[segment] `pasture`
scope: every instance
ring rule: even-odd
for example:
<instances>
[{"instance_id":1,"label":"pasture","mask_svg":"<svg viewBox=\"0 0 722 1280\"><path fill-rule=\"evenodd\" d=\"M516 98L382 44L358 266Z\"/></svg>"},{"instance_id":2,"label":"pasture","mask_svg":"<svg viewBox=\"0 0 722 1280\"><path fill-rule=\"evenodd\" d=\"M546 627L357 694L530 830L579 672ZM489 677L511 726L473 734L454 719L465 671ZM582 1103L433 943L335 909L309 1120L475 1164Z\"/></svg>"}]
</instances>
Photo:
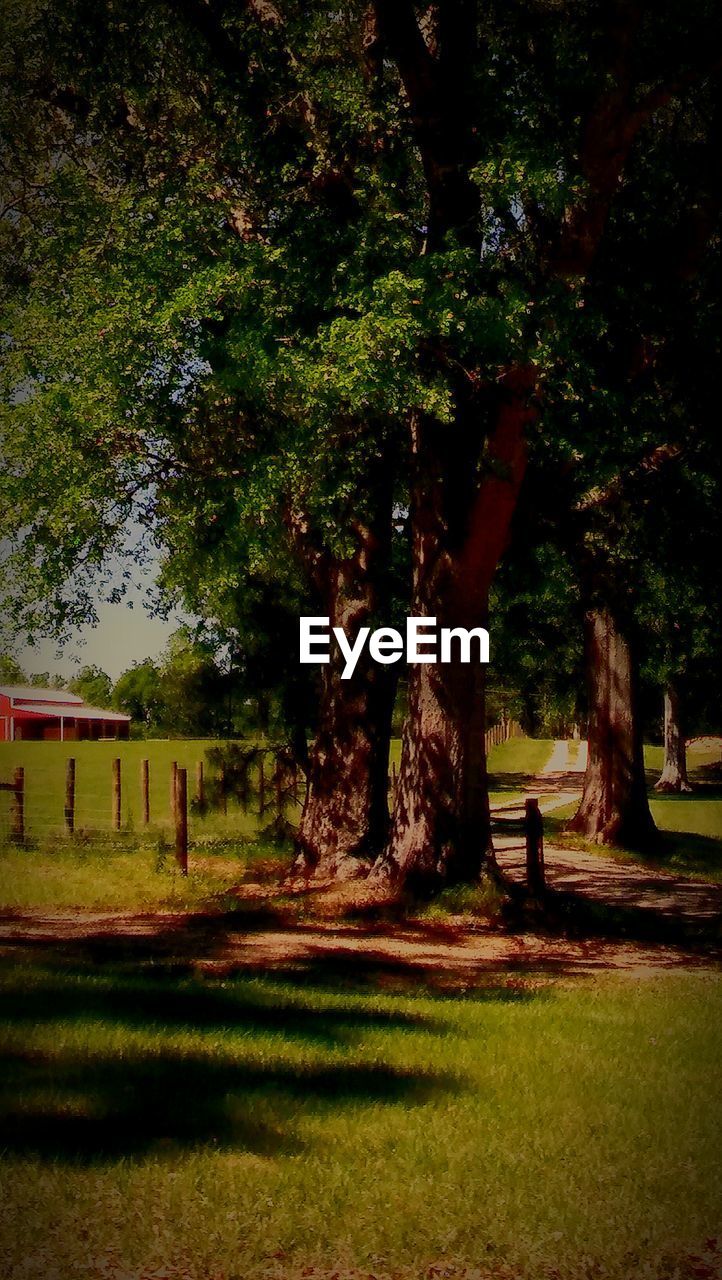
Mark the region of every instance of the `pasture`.
<instances>
[{"instance_id":1,"label":"pasture","mask_svg":"<svg viewBox=\"0 0 722 1280\"><path fill-rule=\"evenodd\" d=\"M32 1280L81 1276L94 1280L255 1280L283 1277L415 1280L463 1276L493 1280L673 1278L712 1277L722 1225L722 1163L715 1116L720 1104L722 989L713 975L607 976L553 983L542 977L506 976L441 996L418 979L385 990L382 974L333 972L193 979L156 964L148 970L118 962L94 968L69 958L64 962L14 964L1 977L6 1026L1 1101L3 1148L0 1271Z\"/></svg>"},{"instance_id":2,"label":"pasture","mask_svg":"<svg viewBox=\"0 0 722 1280\"><path fill-rule=\"evenodd\" d=\"M268 833L269 816L258 817L258 775L248 807L230 797L226 809L211 807L203 816L190 808L190 875L180 877L173 858L169 779L172 760L188 770L189 796L193 799L196 762L203 761L208 784L214 778L206 753L217 744L204 739L107 743L0 743L0 778L9 776L19 764L26 770L28 848L17 849L7 843L9 794L0 792L0 906L15 908L85 907L114 909L191 908L219 899L257 864L287 865L288 851ZM656 822L664 833L663 864L674 870L722 880L722 800L717 789L707 786L685 796L654 796L651 803ZM493 804L518 798L541 771L553 751L553 741L516 738L492 748L489 760ZM76 760L76 836L70 841L63 833L65 762L71 754ZM122 831L111 830L111 762L116 756L122 760ZM147 829L141 825L140 765L143 758L149 758L151 823ZM548 837L570 843L559 831L575 807L570 804L546 816ZM691 779L700 783L715 753L691 753ZM650 771L658 767L659 748L647 748ZM292 824L299 806L289 801L284 811ZM392 742L392 764L399 762L400 742Z\"/></svg>"},{"instance_id":3,"label":"pasture","mask_svg":"<svg viewBox=\"0 0 722 1280\"><path fill-rule=\"evenodd\" d=\"M442 962L414 969L393 950L417 920L371 926L367 949L352 959L335 944L301 963L243 958L263 927L233 895L242 881L277 875L288 862L288 847L264 837L252 805L192 816L189 876L178 875L169 841L169 771L173 759L193 773L211 743L18 744L3 749L0 774L20 763L27 769L29 804L44 816L62 814L65 759L77 758L78 809L89 825L71 840L48 832L0 853L0 901L12 928L0 947L2 1007L0 1273L32 1280L302 1280L538 1280L713 1279L722 1235L722 1173L718 1129L722 1040L722 988L713 966L687 971L643 966L622 948L622 972L610 973L611 953L582 944L582 964L482 964L462 972ZM554 744L516 738L491 752L495 799L521 794L549 758ZM720 801L696 795L654 799L657 820L721 852L720 833L694 836L695 828L715 830ZM12 945L13 914L23 909L76 922L71 930ZM126 832L109 833L110 761L122 759ZM139 827L139 762L146 755L151 767L151 826ZM423 925L426 951L459 927L437 907ZM167 941L142 928L142 912L169 912ZM115 932L94 936L92 911L115 912ZM266 924L269 939L306 924Z\"/></svg>"}]
</instances>

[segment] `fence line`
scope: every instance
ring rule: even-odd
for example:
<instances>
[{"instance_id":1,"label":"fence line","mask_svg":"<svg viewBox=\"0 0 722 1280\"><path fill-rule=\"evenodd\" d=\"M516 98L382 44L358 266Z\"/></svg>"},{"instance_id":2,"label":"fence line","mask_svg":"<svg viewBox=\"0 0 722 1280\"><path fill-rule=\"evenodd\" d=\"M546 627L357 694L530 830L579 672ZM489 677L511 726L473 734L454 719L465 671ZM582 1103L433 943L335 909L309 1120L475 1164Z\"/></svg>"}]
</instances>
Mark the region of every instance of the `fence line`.
<instances>
[{"instance_id":1,"label":"fence line","mask_svg":"<svg viewBox=\"0 0 722 1280\"><path fill-rule=\"evenodd\" d=\"M54 785L47 785L47 772L40 770L44 794L37 796L37 783L29 801L25 769L18 767L10 781L0 781L0 793L9 793L10 805L0 804L0 843L22 844L46 837L82 840L102 835L104 845L127 848L136 823L143 829L169 830L177 841L179 824L185 823L186 862L190 826L192 835L195 820L211 813L227 815L229 800L233 800L243 813L256 818L259 830L281 834L288 830L288 816L303 799L308 780L286 749L255 747L210 757L210 773L201 760L189 769L195 783L191 797L186 768L185 781L179 785L181 770L176 760L170 764L167 816L152 811L151 798L158 804L158 788L163 788L162 776L155 776L149 758L140 760L140 773L134 787L130 787L119 757L112 759L105 801L101 790L86 796L83 791L83 779L74 756L66 759L64 788L61 781L57 800ZM485 731L486 750L522 733L519 723L507 718ZM398 780L397 765L392 763L388 782L393 796ZM185 815L179 810L183 785L185 789Z\"/></svg>"}]
</instances>

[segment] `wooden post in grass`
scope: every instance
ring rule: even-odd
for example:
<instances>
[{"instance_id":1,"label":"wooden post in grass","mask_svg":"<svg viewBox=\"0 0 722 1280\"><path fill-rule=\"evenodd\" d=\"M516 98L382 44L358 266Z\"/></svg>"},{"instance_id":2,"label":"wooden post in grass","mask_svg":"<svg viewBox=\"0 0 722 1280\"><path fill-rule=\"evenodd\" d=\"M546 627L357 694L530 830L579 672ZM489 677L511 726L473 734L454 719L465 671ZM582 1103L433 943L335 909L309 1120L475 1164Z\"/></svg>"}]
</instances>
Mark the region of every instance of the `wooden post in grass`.
<instances>
[{"instance_id":1,"label":"wooden post in grass","mask_svg":"<svg viewBox=\"0 0 722 1280\"><path fill-rule=\"evenodd\" d=\"M149 782L149 760L146 758L141 760L141 797L142 819L143 825L147 826L150 822L150 805Z\"/></svg>"},{"instance_id":2,"label":"wooden post in grass","mask_svg":"<svg viewBox=\"0 0 722 1280\"><path fill-rule=\"evenodd\" d=\"M76 771L76 762L74 758L70 757L66 763L65 798L64 814L66 831L68 835L74 834L75 818L75 793Z\"/></svg>"},{"instance_id":3,"label":"wooden post in grass","mask_svg":"<svg viewBox=\"0 0 722 1280\"><path fill-rule=\"evenodd\" d=\"M12 788L13 798L11 810L11 824L10 837L13 843L23 844L25 839L25 793L24 768L18 767L14 773Z\"/></svg>"},{"instance_id":4,"label":"wooden post in grass","mask_svg":"<svg viewBox=\"0 0 722 1280\"><path fill-rule=\"evenodd\" d=\"M259 761L259 815L262 819L265 809L265 768L264 764L265 756L265 752L261 750Z\"/></svg>"},{"instance_id":5,"label":"wooden post in grass","mask_svg":"<svg viewBox=\"0 0 722 1280\"><path fill-rule=\"evenodd\" d=\"M175 845L176 859L182 875L187 875L188 867L188 822L187 799L187 772L185 768L178 768L176 774L175 815Z\"/></svg>"},{"instance_id":6,"label":"wooden post in grass","mask_svg":"<svg viewBox=\"0 0 722 1280\"><path fill-rule=\"evenodd\" d=\"M526 854L527 882L530 893L536 897L541 897L545 891L545 876L543 846L543 821L539 806L539 801L535 798L529 798L525 800Z\"/></svg>"},{"instance_id":7,"label":"wooden post in grass","mask_svg":"<svg viewBox=\"0 0 722 1280\"><path fill-rule=\"evenodd\" d=\"M121 826L121 804L122 800L121 783L121 762L120 758L114 758L112 762L112 826L115 831L120 830Z\"/></svg>"},{"instance_id":8,"label":"wooden post in grass","mask_svg":"<svg viewBox=\"0 0 722 1280\"><path fill-rule=\"evenodd\" d=\"M204 766L202 761L196 762L196 798L199 811L203 812L205 805Z\"/></svg>"},{"instance_id":9,"label":"wooden post in grass","mask_svg":"<svg viewBox=\"0 0 722 1280\"><path fill-rule=\"evenodd\" d=\"M224 816L227 815L228 810L228 806L226 788L226 772L225 767L222 763L219 770L219 786L221 797Z\"/></svg>"},{"instance_id":10,"label":"wooden post in grass","mask_svg":"<svg viewBox=\"0 0 722 1280\"><path fill-rule=\"evenodd\" d=\"M171 823L175 826L176 816L177 775L178 771L178 766L176 761L172 761L170 767L170 785L169 794L170 816Z\"/></svg>"}]
</instances>

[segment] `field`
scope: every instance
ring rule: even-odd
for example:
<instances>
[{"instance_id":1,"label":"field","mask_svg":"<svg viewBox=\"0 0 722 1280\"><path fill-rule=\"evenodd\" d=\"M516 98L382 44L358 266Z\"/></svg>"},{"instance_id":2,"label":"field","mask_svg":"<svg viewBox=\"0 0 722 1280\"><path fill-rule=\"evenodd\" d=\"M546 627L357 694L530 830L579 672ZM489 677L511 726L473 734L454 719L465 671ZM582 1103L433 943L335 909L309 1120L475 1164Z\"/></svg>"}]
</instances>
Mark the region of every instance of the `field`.
<instances>
[{"instance_id":1,"label":"field","mask_svg":"<svg viewBox=\"0 0 722 1280\"><path fill-rule=\"evenodd\" d=\"M213 777L206 758L208 751L219 744L208 740L55 743L34 742L18 743L0 743L0 776L9 777L15 767L23 766L26 774L26 814L29 836L40 836L62 828L66 760L72 756L76 761L76 827L109 832L111 826L112 762L117 756L121 761L123 826L138 829L142 820L140 774L142 759L149 758L151 825L168 824L170 815L170 768L173 761L188 771L189 796L193 797L196 764L203 761L207 776ZM231 804L231 822L226 827L237 835L248 836L257 830L252 815L247 815ZM208 826L209 832L220 835L227 830L219 812Z\"/></svg>"},{"instance_id":2,"label":"field","mask_svg":"<svg viewBox=\"0 0 722 1280\"><path fill-rule=\"evenodd\" d=\"M289 857L237 806L191 820L190 875L178 877L169 844L167 779L172 758L193 771L208 742L82 745L36 744L6 749L0 774L23 753L32 802L55 814L62 805L65 757L73 751L78 761L79 811L91 816L109 787L111 758L122 755L129 834L109 837L107 827L72 842L43 833L26 848L0 852L0 903L7 909L137 911L223 907L217 952L206 951L192 928L163 950L125 934L86 943L82 914L75 936L0 947L0 997L2 1004L0 1274L31 1280L439 1280L713 1280L718 1276L722 1227L722 1159L719 1136L722 987L715 969L606 972L604 952L582 977L540 968L481 967L467 974L413 971L378 951L352 964L331 948L305 968L249 969L224 959L223 921L242 938L255 927L230 892L272 859L278 872ZM520 794L549 757L553 743L518 739L491 752L494 797ZM716 798L655 799L657 819L720 853ZM137 826L138 770L144 753L151 759L153 825L146 833ZM449 921L428 917L428 944ZM387 924L387 943L407 926Z\"/></svg>"},{"instance_id":3,"label":"field","mask_svg":"<svg viewBox=\"0 0 722 1280\"><path fill-rule=\"evenodd\" d=\"M200 741L59 744L55 743L0 744L0 777L7 777L19 763L26 768L28 848L22 851L0 843L0 904L17 908L87 907L115 909L190 908L214 901L241 878L255 862L285 859L289 856L264 834L253 800L249 811L230 799L227 814L217 809L203 816L190 812L191 852L189 877L179 877L172 854L169 814L169 778L172 759L188 769L191 797L196 764L214 744ZM689 795L652 798L654 818L665 833L662 862L674 870L722 879L722 801L717 790L707 788ZM553 748L552 741L517 738L491 749L492 804L520 797L530 778L541 771ZM65 762L70 754L77 759L77 837L72 843L62 835ZM111 762L114 756L122 758L123 820L127 830L119 835L111 831ZM140 826L140 760L146 756L150 759L151 825L147 831ZM561 821L573 812L574 805L554 811L547 819L548 835L557 838ZM8 830L9 795L0 793L0 835ZM691 755L692 773L712 761L712 755ZM649 748L648 765L656 766L656 748ZM289 804L286 816L292 821L298 807ZM399 742L393 743L392 759L398 759ZM214 777L206 762L206 778Z\"/></svg>"},{"instance_id":4,"label":"field","mask_svg":"<svg viewBox=\"0 0 722 1280\"><path fill-rule=\"evenodd\" d=\"M532 1280L541 1277L710 1277L722 1221L722 1165L717 1124L722 1046L722 989L711 975L591 979L577 985L511 978L442 999L420 985L390 992L318 977L197 980L117 966L49 969L36 964L6 971L2 992L6 1023L2 1106L5 1136L2 1274L37 1280L80 1276L232 1280L302 1275L431 1277L465 1274Z\"/></svg>"}]
</instances>

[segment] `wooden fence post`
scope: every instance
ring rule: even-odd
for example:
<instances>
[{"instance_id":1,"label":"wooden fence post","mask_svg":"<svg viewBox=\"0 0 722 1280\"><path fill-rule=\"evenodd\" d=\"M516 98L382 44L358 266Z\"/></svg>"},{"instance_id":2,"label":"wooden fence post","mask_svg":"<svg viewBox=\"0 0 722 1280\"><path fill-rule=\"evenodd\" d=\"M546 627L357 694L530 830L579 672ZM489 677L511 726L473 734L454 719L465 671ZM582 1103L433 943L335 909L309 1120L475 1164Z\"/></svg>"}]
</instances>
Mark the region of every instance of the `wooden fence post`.
<instances>
[{"instance_id":1,"label":"wooden fence post","mask_svg":"<svg viewBox=\"0 0 722 1280\"><path fill-rule=\"evenodd\" d=\"M187 875L188 867L188 834L187 791L187 772L185 768L178 768L176 775L175 814L176 859L182 875Z\"/></svg>"},{"instance_id":2,"label":"wooden fence post","mask_svg":"<svg viewBox=\"0 0 722 1280\"><path fill-rule=\"evenodd\" d=\"M114 830L120 830L121 826L121 805L122 801L121 778L121 762L120 758L114 758L112 762L112 825Z\"/></svg>"},{"instance_id":3,"label":"wooden fence post","mask_svg":"<svg viewBox=\"0 0 722 1280\"><path fill-rule=\"evenodd\" d=\"M66 831L68 835L74 834L75 820L75 794L76 772L76 762L74 758L69 757L66 763L65 800L64 814Z\"/></svg>"},{"instance_id":4,"label":"wooden fence post","mask_svg":"<svg viewBox=\"0 0 722 1280\"><path fill-rule=\"evenodd\" d=\"M203 812L205 805L204 769L203 762L199 760L196 764L196 798L199 811Z\"/></svg>"},{"instance_id":5,"label":"wooden fence post","mask_svg":"<svg viewBox=\"0 0 722 1280\"><path fill-rule=\"evenodd\" d=\"M262 818L265 810L265 770L264 761L266 752L262 750L259 759L259 817Z\"/></svg>"},{"instance_id":6,"label":"wooden fence post","mask_svg":"<svg viewBox=\"0 0 722 1280\"><path fill-rule=\"evenodd\" d=\"M141 760L141 790L142 812L142 822L146 827L150 822L150 806L149 783L149 760L146 758Z\"/></svg>"},{"instance_id":7,"label":"wooden fence post","mask_svg":"<svg viewBox=\"0 0 722 1280\"><path fill-rule=\"evenodd\" d=\"M527 882L530 893L537 897L541 897L545 891L545 875L543 845L543 821L539 806L539 801L535 798L529 798L525 800L526 836L526 856Z\"/></svg>"},{"instance_id":8,"label":"wooden fence post","mask_svg":"<svg viewBox=\"0 0 722 1280\"><path fill-rule=\"evenodd\" d=\"M24 768L19 767L14 771L13 784L13 798L11 814L11 839L14 843L23 844L25 839L25 795Z\"/></svg>"},{"instance_id":9,"label":"wooden fence post","mask_svg":"<svg viewBox=\"0 0 722 1280\"><path fill-rule=\"evenodd\" d=\"M170 788L169 792L170 814L171 823L175 825L176 817L177 789L177 780L178 766L176 761L172 761L170 767Z\"/></svg>"}]
</instances>

